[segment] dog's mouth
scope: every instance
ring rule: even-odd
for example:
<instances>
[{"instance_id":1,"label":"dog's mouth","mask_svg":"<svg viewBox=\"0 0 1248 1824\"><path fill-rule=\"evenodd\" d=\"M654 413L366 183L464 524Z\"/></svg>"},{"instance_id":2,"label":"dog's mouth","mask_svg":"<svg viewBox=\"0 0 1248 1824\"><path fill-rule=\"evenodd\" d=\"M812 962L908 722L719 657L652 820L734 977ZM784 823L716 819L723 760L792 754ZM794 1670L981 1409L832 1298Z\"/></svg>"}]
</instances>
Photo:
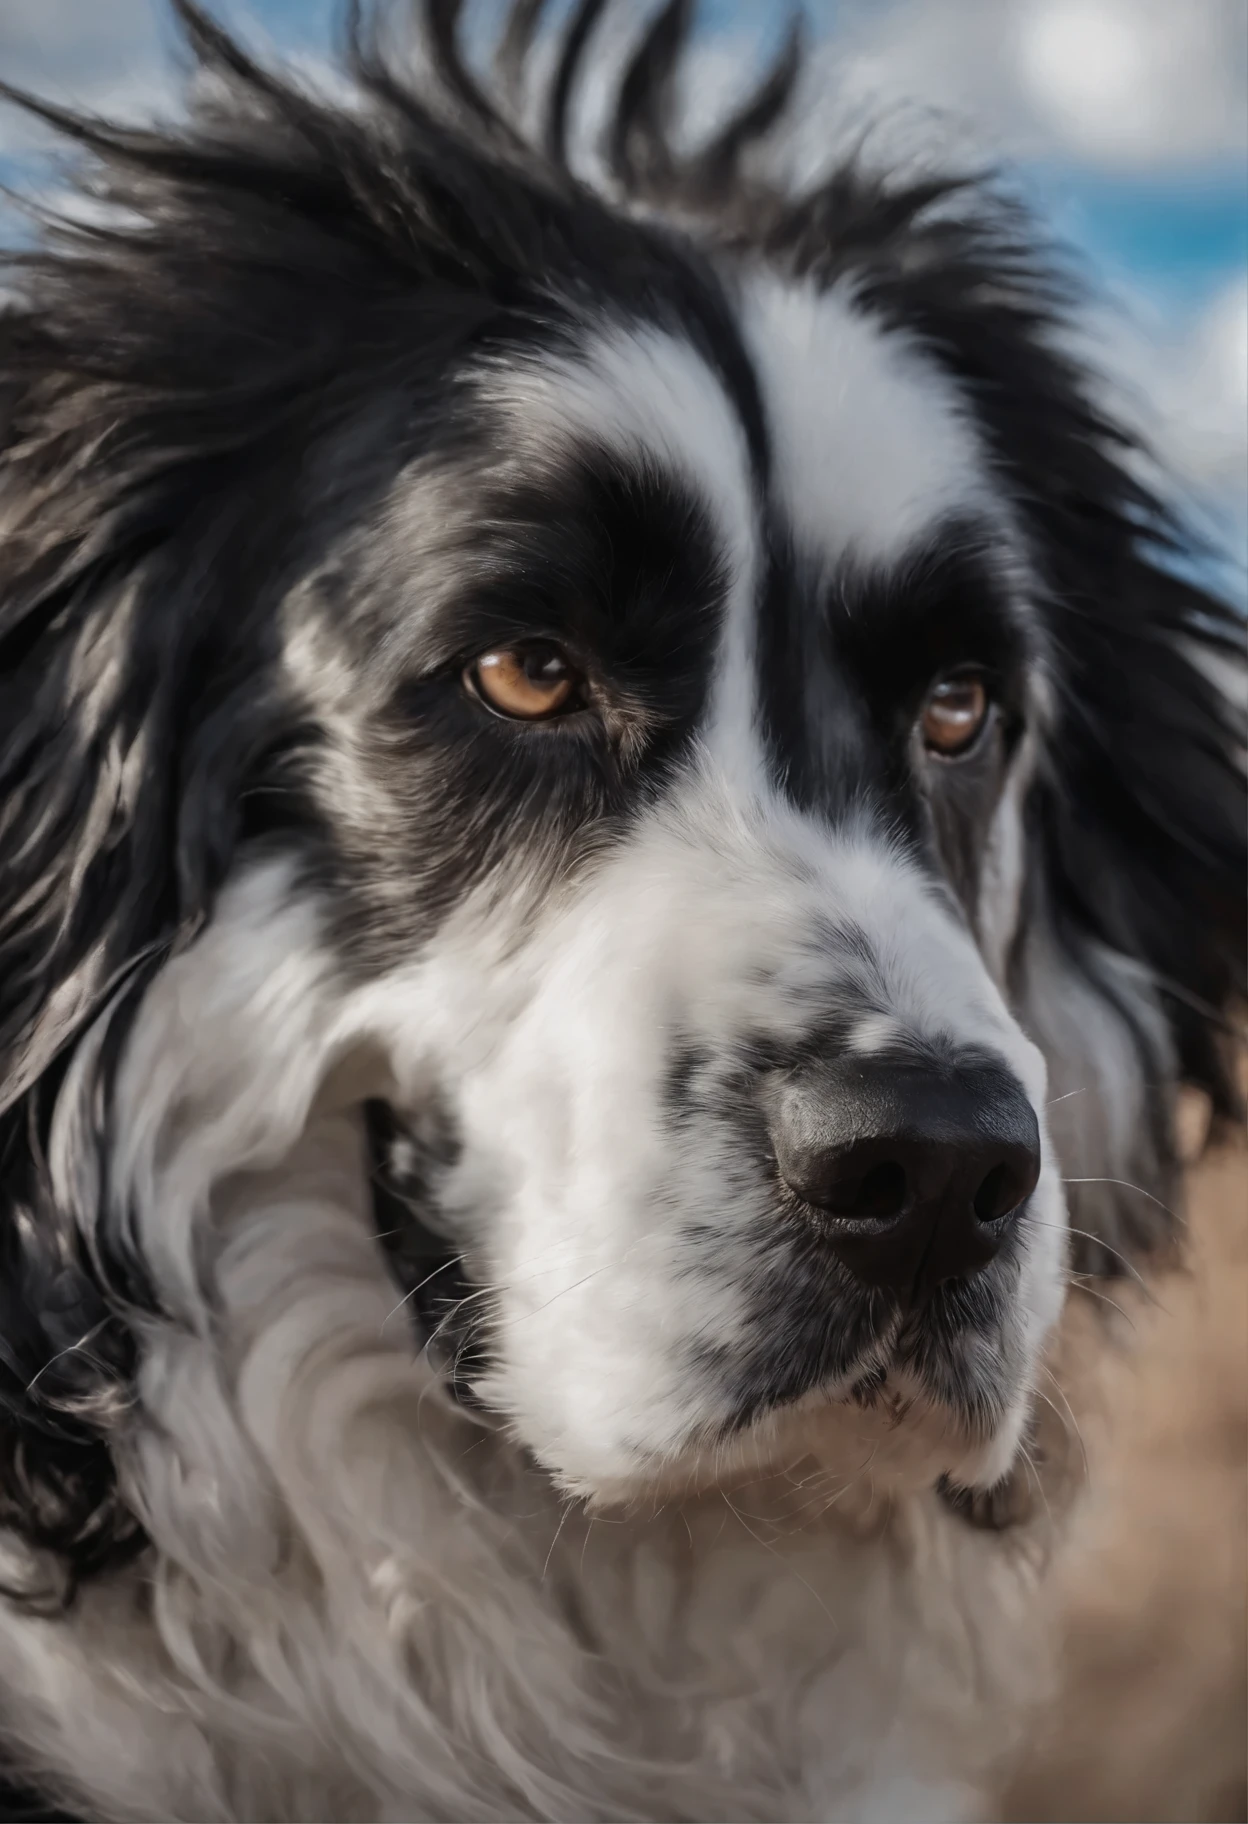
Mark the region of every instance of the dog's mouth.
<instances>
[{"instance_id":1,"label":"dog's mouth","mask_svg":"<svg viewBox=\"0 0 1248 1824\"><path fill-rule=\"evenodd\" d=\"M470 1407L479 1404L473 1389L486 1364L485 1314L481 1289L470 1278L461 1252L428 1221L439 1179L454 1166L460 1148L451 1123L442 1110L432 1107L421 1124L400 1121L387 1103L371 1100L364 1109L371 1168L373 1213L377 1236L401 1292L409 1324L454 1399Z\"/></svg>"},{"instance_id":2,"label":"dog's mouth","mask_svg":"<svg viewBox=\"0 0 1248 1824\"><path fill-rule=\"evenodd\" d=\"M1011 1403L1016 1379L1008 1354L1009 1319L991 1300L968 1311L964 1296L944 1299L938 1295L911 1309L898 1309L877 1319L869 1338L848 1361L842 1353L790 1339L784 1349L745 1357L734 1373L739 1393L722 1433L726 1437L740 1434L812 1399L902 1427L917 1409L940 1411L946 1425L968 1443L986 1443L996 1434ZM828 1328L838 1340L845 1327L838 1313L829 1312Z\"/></svg>"},{"instance_id":3,"label":"dog's mouth","mask_svg":"<svg viewBox=\"0 0 1248 1824\"><path fill-rule=\"evenodd\" d=\"M1012 1276L995 1269L973 1281L950 1280L913 1299L872 1291L847 1301L843 1285L831 1286L823 1257L801 1249L780 1274L753 1335L741 1335L729 1349L696 1352L689 1371L721 1413L708 1448L728 1451L785 1423L795 1411L839 1409L873 1435L935 1428L967 1450L990 1446L1010 1408L1017 1380L1007 1356ZM460 1149L450 1121L436 1107L418 1123L399 1118L387 1104L373 1101L365 1110L372 1165L373 1210L377 1236L399 1290L412 1338L455 1402L482 1413L490 1408L480 1391L493 1366L493 1301L453 1239L436 1227L439 1185L458 1162ZM708 1447L707 1431L689 1442L692 1458Z\"/></svg>"}]
</instances>

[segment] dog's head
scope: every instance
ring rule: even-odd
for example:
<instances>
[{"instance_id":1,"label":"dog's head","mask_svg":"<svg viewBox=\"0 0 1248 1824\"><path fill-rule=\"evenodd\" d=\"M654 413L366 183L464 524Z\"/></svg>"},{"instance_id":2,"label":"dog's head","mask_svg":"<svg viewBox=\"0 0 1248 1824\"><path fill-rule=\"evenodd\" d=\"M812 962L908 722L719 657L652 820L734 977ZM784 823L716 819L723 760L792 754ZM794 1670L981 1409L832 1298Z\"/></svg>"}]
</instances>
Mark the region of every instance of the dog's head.
<instances>
[{"instance_id":1,"label":"dog's head","mask_svg":"<svg viewBox=\"0 0 1248 1824\"><path fill-rule=\"evenodd\" d=\"M326 1111L347 1112L376 1186L377 1271L396 1273L452 1386L502 1419L566 1488L598 1496L704 1473L815 1410L830 1425L883 1401L922 1474L986 1485L1009 1465L1066 1274L1068 1200L1082 1266L1106 1272L1165 1232L1172 1090L1185 1077L1229 1104L1217 1029L1242 967L1242 798L1235 737L1214 675L1239 623L1165 560L1178 535L1064 344L1064 298L1023 221L981 184L891 180L854 163L798 194L745 167L793 86L793 54L709 147L678 156L666 123L685 6L661 11L624 78L598 187L577 181L564 158L568 100L597 6L577 8L558 57L541 148L521 133L508 95L536 9L515 7L494 100L453 51L454 5L432 5L427 30L434 77L421 100L357 45L355 104L337 110L263 73L187 4L180 8L206 78L192 124L161 135L54 117L91 154L111 211L28 256L1 332L0 985L4 1051L3 1325L9 1519L90 1566L129 1536L110 1456L162 1327L219 1337L279 1254L297 1263L306 1214L292 1197L239 1250L220 1211L221 1186L275 1171Z\"/></svg>"}]
</instances>

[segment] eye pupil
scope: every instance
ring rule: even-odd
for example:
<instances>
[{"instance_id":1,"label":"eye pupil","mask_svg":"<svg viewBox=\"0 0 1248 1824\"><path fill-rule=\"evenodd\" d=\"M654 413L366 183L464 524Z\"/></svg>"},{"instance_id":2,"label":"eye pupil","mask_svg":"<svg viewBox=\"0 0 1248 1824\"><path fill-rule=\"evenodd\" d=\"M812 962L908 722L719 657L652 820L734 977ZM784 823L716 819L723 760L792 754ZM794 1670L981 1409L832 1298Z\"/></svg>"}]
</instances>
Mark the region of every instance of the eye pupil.
<instances>
[{"instance_id":1,"label":"eye pupil","mask_svg":"<svg viewBox=\"0 0 1248 1824\"><path fill-rule=\"evenodd\" d=\"M557 650L537 647L528 649L523 655L522 663L526 676L534 682L550 685L558 684L567 674L569 669L566 661Z\"/></svg>"},{"instance_id":2,"label":"eye pupil","mask_svg":"<svg viewBox=\"0 0 1248 1824\"><path fill-rule=\"evenodd\" d=\"M921 718L921 727L925 744L930 751L949 756L957 754L969 748L986 720L989 702L984 682L975 676L942 680L929 692Z\"/></svg>"},{"instance_id":3,"label":"eye pupil","mask_svg":"<svg viewBox=\"0 0 1248 1824\"><path fill-rule=\"evenodd\" d=\"M493 649L481 655L465 670L464 679L469 691L497 715L513 720L538 721L553 717L561 711L573 706L577 676L565 654L551 643L536 641L521 645Z\"/></svg>"}]
</instances>

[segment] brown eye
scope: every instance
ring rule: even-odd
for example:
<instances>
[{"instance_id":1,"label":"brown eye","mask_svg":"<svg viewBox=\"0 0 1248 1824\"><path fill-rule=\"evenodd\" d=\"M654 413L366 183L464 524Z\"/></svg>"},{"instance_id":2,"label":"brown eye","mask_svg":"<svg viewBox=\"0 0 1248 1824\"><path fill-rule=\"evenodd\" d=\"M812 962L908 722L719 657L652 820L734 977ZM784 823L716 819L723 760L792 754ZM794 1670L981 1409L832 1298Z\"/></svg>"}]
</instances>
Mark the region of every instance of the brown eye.
<instances>
[{"instance_id":1,"label":"brown eye","mask_svg":"<svg viewBox=\"0 0 1248 1824\"><path fill-rule=\"evenodd\" d=\"M984 725L989 707L989 698L983 681L977 677L966 676L943 680L934 686L927 697L921 716L921 730L926 747L932 752L946 756L955 756L969 748Z\"/></svg>"},{"instance_id":2,"label":"brown eye","mask_svg":"<svg viewBox=\"0 0 1248 1824\"><path fill-rule=\"evenodd\" d=\"M493 649L475 660L465 671L465 680L483 702L501 716L519 720L536 721L552 717L571 703L579 679L559 648L547 642L534 642L513 647Z\"/></svg>"}]
</instances>

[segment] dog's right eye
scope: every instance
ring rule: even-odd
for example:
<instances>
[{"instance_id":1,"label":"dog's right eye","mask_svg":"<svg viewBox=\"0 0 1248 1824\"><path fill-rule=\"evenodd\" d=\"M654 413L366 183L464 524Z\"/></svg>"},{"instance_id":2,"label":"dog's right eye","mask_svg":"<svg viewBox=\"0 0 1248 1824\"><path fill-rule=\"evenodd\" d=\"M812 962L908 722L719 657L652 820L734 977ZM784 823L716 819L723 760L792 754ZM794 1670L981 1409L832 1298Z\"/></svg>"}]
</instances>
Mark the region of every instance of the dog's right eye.
<instances>
[{"instance_id":1,"label":"dog's right eye","mask_svg":"<svg viewBox=\"0 0 1248 1824\"><path fill-rule=\"evenodd\" d=\"M495 714L514 720L543 721L578 706L580 677L563 652L550 641L533 641L511 647L493 649L475 659L464 671L464 682L473 695Z\"/></svg>"}]
</instances>

